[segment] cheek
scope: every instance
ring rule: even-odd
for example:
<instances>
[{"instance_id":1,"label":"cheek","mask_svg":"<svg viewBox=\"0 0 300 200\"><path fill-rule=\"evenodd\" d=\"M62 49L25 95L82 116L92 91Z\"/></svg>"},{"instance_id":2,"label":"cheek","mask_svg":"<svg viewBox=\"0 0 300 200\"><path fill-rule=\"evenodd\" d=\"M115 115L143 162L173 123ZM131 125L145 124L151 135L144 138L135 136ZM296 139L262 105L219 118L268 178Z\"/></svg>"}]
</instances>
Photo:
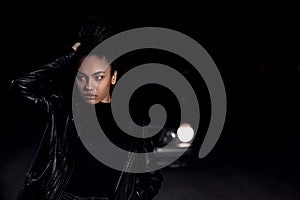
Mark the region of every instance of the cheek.
<instances>
[{"instance_id":1,"label":"cheek","mask_svg":"<svg viewBox=\"0 0 300 200\"><path fill-rule=\"evenodd\" d=\"M77 81L76 82L77 87L80 91L82 89L83 85L81 82Z\"/></svg>"},{"instance_id":2,"label":"cheek","mask_svg":"<svg viewBox=\"0 0 300 200\"><path fill-rule=\"evenodd\" d=\"M108 91L109 93L110 87L110 82L106 81L108 82L106 82L102 84L102 83L97 86L97 95L101 96L103 95L107 95Z\"/></svg>"},{"instance_id":3,"label":"cheek","mask_svg":"<svg viewBox=\"0 0 300 200\"><path fill-rule=\"evenodd\" d=\"M77 90L78 90L80 94L83 94L84 93L84 89L82 88L84 88L84 84L82 82L76 81Z\"/></svg>"}]
</instances>

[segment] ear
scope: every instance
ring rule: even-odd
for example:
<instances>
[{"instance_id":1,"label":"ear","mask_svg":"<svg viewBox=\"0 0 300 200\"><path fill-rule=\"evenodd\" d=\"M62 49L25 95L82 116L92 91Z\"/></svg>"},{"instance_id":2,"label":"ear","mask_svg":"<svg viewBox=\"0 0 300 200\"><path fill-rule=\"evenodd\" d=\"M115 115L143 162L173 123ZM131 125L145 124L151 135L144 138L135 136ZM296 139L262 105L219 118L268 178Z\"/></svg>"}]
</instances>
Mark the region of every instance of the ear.
<instances>
[{"instance_id":1,"label":"ear","mask_svg":"<svg viewBox=\"0 0 300 200\"><path fill-rule=\"evenodd\" d=\"M114 85L116 83L117 75L117 70L115 70L112 76L111 80L111 84Z\"/></svg>"}]
</instances>

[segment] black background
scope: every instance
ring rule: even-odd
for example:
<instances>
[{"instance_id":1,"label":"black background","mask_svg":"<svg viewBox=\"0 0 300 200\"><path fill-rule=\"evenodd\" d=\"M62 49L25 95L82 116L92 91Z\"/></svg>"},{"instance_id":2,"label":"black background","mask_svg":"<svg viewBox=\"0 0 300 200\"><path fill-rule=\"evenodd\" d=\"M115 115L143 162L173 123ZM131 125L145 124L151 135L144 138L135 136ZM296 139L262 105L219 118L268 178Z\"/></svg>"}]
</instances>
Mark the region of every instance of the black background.
<instances>
[{"instance_id":1,"label":"black background","mask_svg":"<svg viewBox=\"0 0 300 200\"><path fill-rule=\"evenodd\" d=\"M8 90L10 81L20 75L23 71L27 71L51 58L57 52L72 45L81 24L89 14L97 14L106 16L119 31L144 26L158 26L177 30L191 37L200 43L210 55L218 67L224 81L227 94L228 108L226 122L220 139L215 147L209 155L202 159L195 160L195 163L210 167L230 165L254 174L269 174L277 180L288 182L290 186L283 193L293 192L299 190L299 132L299 102L300 76L299 47L300 43L298 26L299 18L293 10L284 8L272 9L268 6L264 7L246 8L218 11L210 7L209 11L203 6L186 9L184 7L174 10L171 5L165 9L158 10L159 5L143 10L149 4L145 3L140 9L125 10L117 11L110 6L102 5L95 8L91 11L80 7L59 9L57 5L53 6L43 5L36 9L25 10L21 12L14 10L14 6L9 7L11 13L2 17L2 69L1 88L3 92L1 100L2 104L1 158L0 175L2 199L11 197L18 189L38 145L45 122L42 113L37 110L30 104L15 98ZM260 194L256 194L258 200Z\"/></svg>"}]
</instances>

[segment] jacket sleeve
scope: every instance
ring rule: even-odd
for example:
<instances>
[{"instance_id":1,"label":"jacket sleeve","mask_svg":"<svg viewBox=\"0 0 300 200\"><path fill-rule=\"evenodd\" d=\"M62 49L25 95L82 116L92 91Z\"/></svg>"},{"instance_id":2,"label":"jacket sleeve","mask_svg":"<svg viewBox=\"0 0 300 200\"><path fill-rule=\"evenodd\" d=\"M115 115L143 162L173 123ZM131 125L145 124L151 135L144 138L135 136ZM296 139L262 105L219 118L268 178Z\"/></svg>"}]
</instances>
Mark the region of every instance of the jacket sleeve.
<instances>
[{"instance_id":1,"label":"jacket sleeve","mask_svg":"<svg viewBox=\"0 0 300 200\"><path fill-rule=\"evenodd\" d=\"M155 154L150 154L152 155L146 155L145 158L144 167L148 169L148 172L144 173L137 173L138 181L135 188L135 192L133 196L133 200L151 200L158 194L161 187L161 185L163 181L163 177L160 170L154 170L157 166L157 158L155 158ZM154 152L155 150L155 146L151 138L150 139L146 141L144 139L144 143L142 146L143 150L141 151L146 152Z\"/></svg>"},{"instance_id":2,"label":"jacket sleeve","mask_svg":"<svg viewBox=\"0 0 300 200\"><path fill-rule=\"evenodd\" d=\"M19 78L12 80L10 86L10 90L14 93L22 96L39 105L44 108L49 112L51 105L55 99L60 98L54 93L47 93L47 89L51 89L51 85L53 81L63 74L63 73L71 62L73 56L76 52L71 48L63 54L55 58L49 62L39 67L35 70L28 73L22 74Z\"/></svg>"},{"instance_id":3,"label":"jacket sleeve","mask_svg":"<svg viewBox=\"0 0 300 200\"><path fill-rule=\"evenodd\" d=\"M155 171L141 174L138 174L139 178L139 182L136 187L135 193L132 200L152 200L158 193L161 187L161 184L163 180L163 178L159 170Z\"/></svg>"}]
</instances>

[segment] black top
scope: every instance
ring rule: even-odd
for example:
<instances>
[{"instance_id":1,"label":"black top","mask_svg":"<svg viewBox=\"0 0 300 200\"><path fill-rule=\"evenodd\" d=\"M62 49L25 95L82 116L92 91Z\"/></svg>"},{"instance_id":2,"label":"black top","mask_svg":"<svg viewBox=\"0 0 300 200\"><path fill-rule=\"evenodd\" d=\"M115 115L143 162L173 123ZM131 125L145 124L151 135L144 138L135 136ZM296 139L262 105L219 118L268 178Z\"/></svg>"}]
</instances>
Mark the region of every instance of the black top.
<instances>
[{"instance_id":1,"label":"black top","mask_svg":"<svg viewBox=\"0 0 300 200\"><path fill-rule=\"evenodd\" d=\"M103 164L91 155L80 140L79 141L76 147L76 160L74 170L67 186L66 191L74 195L82 197L108 197L112 195L117 185L118 180L120 176L121 172L117 170L111 168ZM123 143L130 140L124 140L124 133L118 128L113 119L111 111L111 103L98 103L96 106L98 120L104 132L108 137L111 141L112 139L115 144L124 144L125 149L131 145L129 144ZM87 122L84 126L88 126Z\"/></svg>"}]
</instances>

